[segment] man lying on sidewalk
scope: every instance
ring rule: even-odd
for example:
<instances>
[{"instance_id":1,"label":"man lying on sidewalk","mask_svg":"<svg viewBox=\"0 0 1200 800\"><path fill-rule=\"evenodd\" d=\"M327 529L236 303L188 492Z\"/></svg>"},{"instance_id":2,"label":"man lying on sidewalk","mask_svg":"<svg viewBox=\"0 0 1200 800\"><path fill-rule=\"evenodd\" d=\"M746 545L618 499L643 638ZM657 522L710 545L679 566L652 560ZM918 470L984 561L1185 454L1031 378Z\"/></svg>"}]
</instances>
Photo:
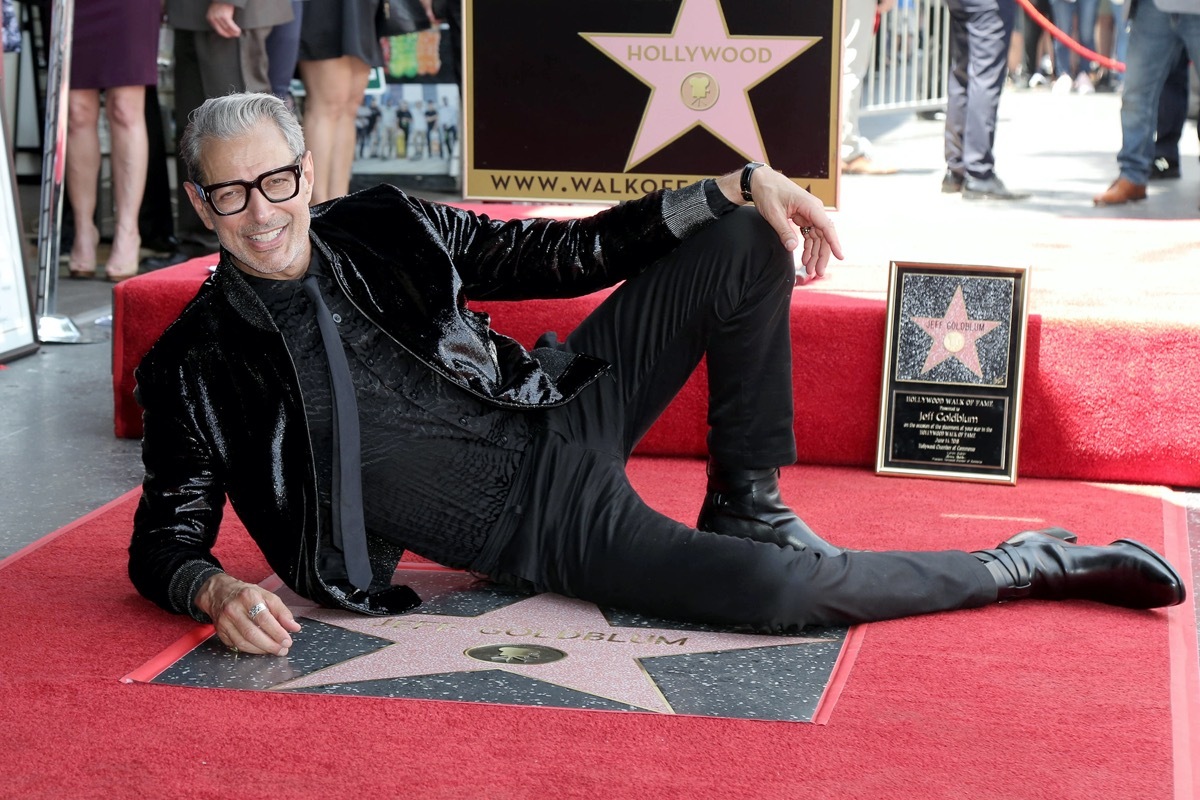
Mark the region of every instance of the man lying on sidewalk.
<instances>
[{"instance_id":1,"label":"man lying on sidewalk","mask_svg":"<svg viewBox=\"0 0 1200 800\"><path fill-rule=\"evenodd\" d=\"M620 204L586 219L495 221L381 186L309 208L314 165L295 119L273 95L236 94L209 100L196 112L182 142L191 203L222 241L220 264L189 306L149 352L136 373L144 417L145 478L130 548L130 576L141 593L168 610L213 622L222 642L242 652L286 654L298 626L278 596L224 573L212 552L227 497L273 568L296 593L325 605L380 615L399 614L420 602L409 588L389 585L403 550L529 591L551 591L663 618L782 631L973 607L1015 598L1087 599L1139 609L1173 605L1185 598L1180 576L1152 549L1125 538L1104 547L1073 545L1066 531L1028 532L980 553L847 551L823 541L782 502L778 467L795 461L789 311L796 270L793 250L809 277L823 274L830 256L842 257L834 227L816 199L767 166L751 163L739 172ZM695 528L648 509L630 486L624 467L635 445L704 357L709 370L709 483ZM546 340L531 351L493 331L467 300L563 297L588 293L623 282L563 343Z\"/></svg>"}]
</instances>

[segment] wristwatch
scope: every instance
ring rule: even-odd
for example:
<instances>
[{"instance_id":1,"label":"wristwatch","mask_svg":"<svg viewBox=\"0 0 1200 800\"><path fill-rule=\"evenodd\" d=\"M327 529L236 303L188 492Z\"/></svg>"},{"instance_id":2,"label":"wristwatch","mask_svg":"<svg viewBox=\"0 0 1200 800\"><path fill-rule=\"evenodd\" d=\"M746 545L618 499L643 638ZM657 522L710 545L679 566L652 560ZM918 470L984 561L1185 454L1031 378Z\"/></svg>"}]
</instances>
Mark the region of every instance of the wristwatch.
<instances>
[{"instance_id":1,"label":"wristwatch","mask_svg":"<svg viewBox=\"0 0 1200 800\"><path fill-rule=\"evenodd\" d=\"M751 179L752 173L757 169L767 165L762 162L753 161L746 164L741 173L740 186L742 198L747 202L753 202L753 197L751 191Z\"/></svg>"}]
</instances>

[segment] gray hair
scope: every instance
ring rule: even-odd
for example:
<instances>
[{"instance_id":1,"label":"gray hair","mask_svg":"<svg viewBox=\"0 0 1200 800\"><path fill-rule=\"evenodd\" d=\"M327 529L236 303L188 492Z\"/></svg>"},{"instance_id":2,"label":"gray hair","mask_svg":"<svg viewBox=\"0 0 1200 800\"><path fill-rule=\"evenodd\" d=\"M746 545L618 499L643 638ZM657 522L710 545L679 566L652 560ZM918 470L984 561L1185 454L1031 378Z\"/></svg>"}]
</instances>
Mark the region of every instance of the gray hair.
<instances>
[{"instance_id":1,"label":"gray hair","mask_svg":"<svg viewBox=\"0 0 1200 800\"><path fill-rule=\"evenodd\" d=\"M202 184L206 181L200 162L202 146L210 140L224 141L243 136L263 120L272 121L278 126L295 158L299 159L306 150L302 128L295 117L278 97L263 93L232 93L225 96L210 98L189 115L189 123L179 142L179 150L190 180Z\"/></svg>"}]
</instances>

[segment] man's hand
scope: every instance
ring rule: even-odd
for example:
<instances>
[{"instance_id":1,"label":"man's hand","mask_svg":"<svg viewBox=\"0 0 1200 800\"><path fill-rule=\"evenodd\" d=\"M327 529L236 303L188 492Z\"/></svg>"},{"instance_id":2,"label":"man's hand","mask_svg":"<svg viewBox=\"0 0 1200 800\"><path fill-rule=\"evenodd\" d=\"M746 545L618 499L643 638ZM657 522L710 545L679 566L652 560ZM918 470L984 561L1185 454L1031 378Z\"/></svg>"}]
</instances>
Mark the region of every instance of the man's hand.
<instances>
[{"instance_id":1,"label":"man's hand","mask_svg":"<svg viewBox=\"0 0 1200 800\"><path fill-rule=\"evenodd\" d=\"M195 604L212 618L219 639L229 648L242 653L286 655L293 643L290 634L301 630L290 611L278 596L255 585L238 580L224 573L218 573L205 582L196 597Z\"/></svg>"},{"instance_id":2,"label":"man's hand","mask_svg":"<svg viewBox=\"0 0 1200 800\"><path fill-rule=\"evenodd\" d=\"M756 208L778 233L785 248L790 252L802 247L800 258L807 280L824 275L830 256L840 259L844 258L836 230L819 200L777 171L765 166L754 170L751 176L751 192ZM745 204L741 196L739 171L718 178L718 186L729 199L738 204Z\"/></svg>"},{"instance_id":3,"label":"man's hand","mask_svg":"<svg viewBox=\"0 0 1200 800\"><path fill-rule=\"evenodd\" d=\"M225 38L237 38L241 33L241 29L234 20L235 6L230 3L222 2L211 2L206 13L206 18L210 26L219 35Z\"/></svg>"}]
</instances>

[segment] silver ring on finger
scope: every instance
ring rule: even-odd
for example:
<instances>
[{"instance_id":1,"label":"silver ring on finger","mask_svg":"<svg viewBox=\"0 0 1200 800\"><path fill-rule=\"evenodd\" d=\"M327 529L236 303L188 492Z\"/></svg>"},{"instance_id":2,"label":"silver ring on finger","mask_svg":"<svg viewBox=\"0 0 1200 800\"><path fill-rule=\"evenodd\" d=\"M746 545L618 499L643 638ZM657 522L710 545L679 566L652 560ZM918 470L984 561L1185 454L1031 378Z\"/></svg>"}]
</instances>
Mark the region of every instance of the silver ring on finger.
<instances>
[{"instance_id":1,"label":"silver ring on finger","mask_svg":"<svg viewBox=\"0 0 1200 800\"><path fill-rule=\"evenodd\" d=\"M252 606L248 611L249 617L252 620L259 614L268 609L264 602L259 602Z\"/></svg>"}]
</instances>

